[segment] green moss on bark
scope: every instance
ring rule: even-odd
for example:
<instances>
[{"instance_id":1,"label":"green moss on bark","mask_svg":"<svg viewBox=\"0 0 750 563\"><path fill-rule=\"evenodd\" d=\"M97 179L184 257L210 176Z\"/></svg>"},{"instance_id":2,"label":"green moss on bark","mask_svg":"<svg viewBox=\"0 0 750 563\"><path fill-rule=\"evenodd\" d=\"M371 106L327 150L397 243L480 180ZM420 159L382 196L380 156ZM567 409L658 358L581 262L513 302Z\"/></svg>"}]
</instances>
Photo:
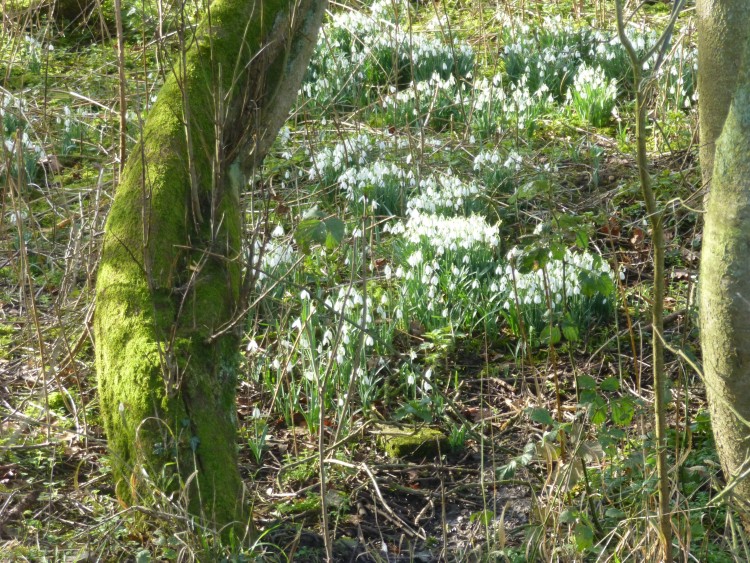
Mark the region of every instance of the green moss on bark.
<instances>
[{"instance_id":1,"label":"green moss on bark","mask_svg":"<svg viewBox=\"0 0 750 563\"><path fill-rule=\"evenodd\" d=\"M108 218L97 283L96 354L101 410L112 456L117 494L126 503L153 503L156 488L174 491L179 489L191 513L218 527L248 520L242 482L237 468L235 400L239 335L229 328L237 320L241 279L241 216L236 190L227 177L230 163L256 162L263 154L250 155L259 131L276 136L264 120L264 109L279 106L273 97L275 86L290 79L289 88L298 88L285 63L292 39L308 18L321 20L325 2L215 0L181 66L167 79L145 124L142 140L131 153ZM301 53L309 57L316 38L314 33L296 38L312 45ZM291 21L293 11L301 17Z\"/></svg>"}]
</instances>

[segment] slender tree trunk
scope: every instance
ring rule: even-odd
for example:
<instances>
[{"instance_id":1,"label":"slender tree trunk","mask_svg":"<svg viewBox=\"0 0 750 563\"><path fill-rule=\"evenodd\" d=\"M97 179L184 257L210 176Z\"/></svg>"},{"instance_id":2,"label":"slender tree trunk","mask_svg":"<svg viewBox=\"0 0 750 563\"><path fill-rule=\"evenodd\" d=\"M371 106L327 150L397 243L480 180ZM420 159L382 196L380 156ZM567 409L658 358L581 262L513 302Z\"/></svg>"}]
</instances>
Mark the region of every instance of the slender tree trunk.
<instances>
[{"instance_id":1,"label":"slender tree trunk","mask_svg":"<svg viewBox=\"0 0 750 563\"><path fill-rule=\"evenodd\" d=\"M721 133L735 87L743 46L750 31L750 0L696 0L697 17L699 114L700 128L700 158L704 186L709 186L714 166L715 143Z\"/></svg>"},{"instance_id":2,"label":"slender tree trunk","mask_svg":"<svg viewBox=\"0 0 750 563\"><path fill-rule=\"evenodd\" d=\"M745 63L736 78L736 89L719 138L716 144L711 191L708 198L705 220L700 278L701 282L700 314L704 371L713 430L719 456L726 476L731 480L747 469L747 462L750 457L750 429L745 421L750 420L750 75L747 55L750 43L746 38ZM738 505L746 511L750 508L750 479L745 478L735 486L733 495Z\"/></svg>"},{"instance_id":3,"label":"slender tree trunk","mask_svg":"<svg viewBox=\"0 0 750 563\"><path fill-rule=\"evenodd\" d=\"M188 50L162 88L144 126L141 139L128 160L107 221L97 284L95 328L100 407L111 452L117 495L125 504L154 504L163 492L178 493L191 513L218 527L249 520L237 461L235 388L237 376L242 283L240 179L263 159L297 95L325 10L325 0L214 0Z\"/></svg>"}]
</instances>

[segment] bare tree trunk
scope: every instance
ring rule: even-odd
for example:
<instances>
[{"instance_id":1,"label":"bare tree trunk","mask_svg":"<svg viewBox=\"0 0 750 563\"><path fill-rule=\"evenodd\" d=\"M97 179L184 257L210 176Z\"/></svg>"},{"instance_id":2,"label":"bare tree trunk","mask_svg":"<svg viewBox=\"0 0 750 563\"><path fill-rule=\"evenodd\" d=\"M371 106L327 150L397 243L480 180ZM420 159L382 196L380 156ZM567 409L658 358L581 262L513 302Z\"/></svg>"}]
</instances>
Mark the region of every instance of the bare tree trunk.
<instances>
[{"instance_id":1,"label":"bare tree trunk","mask_svg":"<svg viewBox=\"0 0 750 563\"><path fill-rule=\"evenodd\" d=\"M700 138L700 158L704 186L709 186L714 166L715 143L722 130L734 91L744 43L750 31L750 3L746 0L696 0L698 43L698 75Z\"/></svg>"},{"instance_id":2,"label":"bare tree trunk","mask_svg":"<svg viewBox=\"0 0 750 563\"><path fill-rule=\"evenodd\" d=\"M750 429L747 425L750 418L750 72L747 55L750 51L750 42L746 37L745 62L736 78L736 87L715 151L711 191L708 198L704 227L701 272L701 300L700 307L703 360L712 425L718 452L725 474L730 481L747 471L750 454ZM742 478L733 490L733 496L746 515L750 513L750 479Z\"/></svg>"},{"instance_id":3,"label":"bare tree trunk","mask_svg":"<svg viewBox=\"0 0 750 563\"><path fill-rule=\"evenodd\" d=\"M130 154L108 218L97 284L95 331L100 407L110 447L118 497L125 503L154 504L163 492L180 492L190 512L218 528L234 522L247 523L249 516L237 463L235 387L237 381L240 298L242 284L240 183L235 178L260 163L288 114L302 80L325 10L326 0L215 0L188 50L162 88L144 126L141 140Z\"/></svg>"}]
</instances>

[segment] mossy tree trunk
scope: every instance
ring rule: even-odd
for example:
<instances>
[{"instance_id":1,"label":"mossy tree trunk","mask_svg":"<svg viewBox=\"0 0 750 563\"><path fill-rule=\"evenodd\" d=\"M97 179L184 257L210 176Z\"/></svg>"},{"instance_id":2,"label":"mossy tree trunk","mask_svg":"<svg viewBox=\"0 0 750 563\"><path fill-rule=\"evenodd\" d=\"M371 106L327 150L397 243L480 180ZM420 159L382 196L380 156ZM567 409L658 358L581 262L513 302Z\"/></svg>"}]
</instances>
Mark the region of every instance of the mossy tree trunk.
<instances>
[{"instance_id":1,"label":"mossy tree trunk","mask_svg":"<svg viewBox=\"0 0 750 563\"><path fill-rule=\"evenodd\" d=\"M698 56L698 74L700 142L699 148L703 179L703 184L708 187L714 166L715 145L724 124L735 87L743 46L750 31L750 0L696 0Z\"/></svg>"},{"instance_id":2,"label":"mossy tree trunk","mask_svg":"<svg viewBox=\"0 0 750 563\"><path fill-rule=\"evenodd\" d=\"M95 335L100 407L110 448L118 498L127 504L153 505L161 494L178 492L189 511L217 528L249 519L237 462L235 393L242 292L241 215L238 178L259 164L284 122L301 83L325 10L325 0L214 0L185 55L165 83L145 123L141 139L128 160L107 221L97 284Z\"/></svg>"},{"instance_id":3,"label":"mossy tree trunk","mask_svg":"<svg viewBox=\"0 0 750 563\"><path fill-rule=\"evenodd\" d=\"M725 474L730 481L746 470L750 452L750 429L747 425L750 418L750 67L750 40L746 39L744 62L736 79L736 87L721 133L716 144L711 190L708 197L705 219L700 277L701 283L700 315L704 372L711 418L717 449ZM732 494L739 505L750 515L750 479L745 478L736 484Z\"/></svg>"}]
</instances>

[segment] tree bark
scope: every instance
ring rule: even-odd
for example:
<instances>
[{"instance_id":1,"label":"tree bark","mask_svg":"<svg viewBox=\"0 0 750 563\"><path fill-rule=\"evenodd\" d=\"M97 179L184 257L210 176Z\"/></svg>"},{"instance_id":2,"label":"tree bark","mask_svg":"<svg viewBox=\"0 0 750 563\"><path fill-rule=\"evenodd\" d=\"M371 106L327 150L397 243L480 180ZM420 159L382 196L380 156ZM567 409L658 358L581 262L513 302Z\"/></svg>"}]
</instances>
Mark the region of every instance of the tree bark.
<instances>
[{"instance_id":1,"label":"tree bark","mask_svg":"<svg viewBox=\"0 0 750 563\"><path fill-rule=\"evenodd\" d=\"M718 453L726 476L730 480L746 469L750 453L750 431L746 421L750 419L750 289L750 72L746 55L745 62L737 78L735 91L715 151L712 184L706 208L700 277L701 281L700 315L704 372L711 418ZM733 496L747 516L750 505L750 480L744 478L733 490ZM746 38L746 54L750 48L750 41Z\"/></svg>"},{"instance_id":2,"label":"tree bark","mask_svg":"<svg viewBox=\"0 0 750 563\"><path fill-rule=\"evenodd\" d=\"M177 494L189 511L209 525L228 530L230 523L248 523L249 516L237 462L235 389L239 356L240 294L242 286L240 172L248 172L261 162L288 113L302 80L325 10L326 0L215 0L185 55L165 83L145 123L141 139L128 160L107 221L97 284L95 335L100 408L110 448L117 495L125 504L160 504L162 493Z\"/></svg>"},{"instance_id":3,"label":"tree bark","mask_svg":"<svg viewBox=\"0 0 750 563\"><path fill-rule=\"evenodd\" d=\"M715 143L721 133L735 88L737 73L741 63L742 50L750 31L750 3L746 0L696 0L698 57L699 124L700 140L699 155L702 169L703 185L709 187L714 166Z\"/></svg>"}]
</instances>

